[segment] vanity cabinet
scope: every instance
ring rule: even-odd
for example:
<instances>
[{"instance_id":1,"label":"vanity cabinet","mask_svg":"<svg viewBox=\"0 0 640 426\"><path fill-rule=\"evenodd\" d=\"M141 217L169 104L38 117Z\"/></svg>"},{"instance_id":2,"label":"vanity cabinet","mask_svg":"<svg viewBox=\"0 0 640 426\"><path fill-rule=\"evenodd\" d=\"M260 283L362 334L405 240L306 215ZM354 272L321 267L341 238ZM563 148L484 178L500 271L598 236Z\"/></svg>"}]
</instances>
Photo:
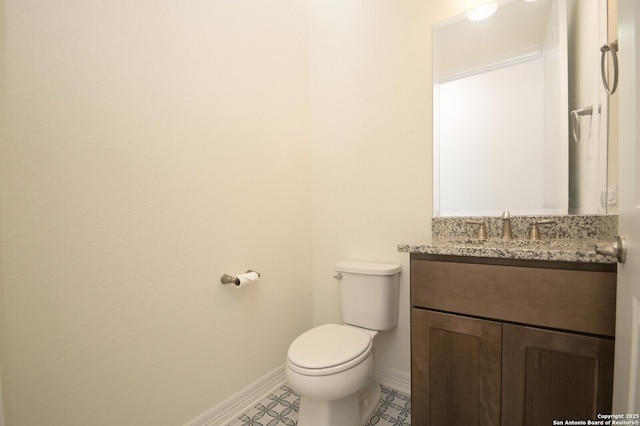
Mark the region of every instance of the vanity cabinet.
<instances>
[{"instance_id":1,"label":"vanity cabinet","mask_svg":"<svg viewBox=\"0 0 640 426\"><path fill-rule=\"evenodd\" d=\"M557 262L414 254L411 258L412 425L496 425L551 425L554 420L589 419L611 410L615 315L616 265Z\"/></svg>"}]
</instances>

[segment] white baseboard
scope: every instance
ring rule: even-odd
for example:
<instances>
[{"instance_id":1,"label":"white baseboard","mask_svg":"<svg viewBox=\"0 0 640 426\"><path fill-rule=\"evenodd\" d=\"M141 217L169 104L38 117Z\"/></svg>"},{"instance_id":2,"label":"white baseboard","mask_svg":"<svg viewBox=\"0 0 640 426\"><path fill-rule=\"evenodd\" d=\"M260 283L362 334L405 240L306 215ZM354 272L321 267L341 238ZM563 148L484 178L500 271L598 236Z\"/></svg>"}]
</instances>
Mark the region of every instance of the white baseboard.
<instances>
[{"instance_id":1,"label":"white baseboard","mask_svg":"<svg viewBox=\"0 0 640 426\"><path fill-rule=\"evenodd\" d=\"M219 426L230 422L236 418L270 393L276 389L284 385L286 381L285 374L285 365L283 364L278 367L257 380L230 397L218 404L184 425L185 426ZM386 387L400 392L406 395L410 396L411 393L410 374L408 373L388 368L377 368L375 378L377 382Z\"/></svg>"},{"instance_id":2,"label":"white baseboard","mask_svg":"<svg viewBox=\"0 0 640 426\"><path fill-rule=\"evenodd\" d=\"M187 423L183 426L218 426L228 423L251 407L255 403L261 400L271 392L285 384L285 364L281 365L238 392Z\"/></svg>"},{"instance_id":3,"label":"white baseboard","mask_svg":"<svg viewBox=\"0 0 640 426\"><path fill-rule=\"evenodd\" d=\"M411 380L410 373L405 372L389 368L384 368L376 368L375 375L376 381L380 384L391 389L396 390L408 396L411 396Z\"/></svg>"}]
</instances>

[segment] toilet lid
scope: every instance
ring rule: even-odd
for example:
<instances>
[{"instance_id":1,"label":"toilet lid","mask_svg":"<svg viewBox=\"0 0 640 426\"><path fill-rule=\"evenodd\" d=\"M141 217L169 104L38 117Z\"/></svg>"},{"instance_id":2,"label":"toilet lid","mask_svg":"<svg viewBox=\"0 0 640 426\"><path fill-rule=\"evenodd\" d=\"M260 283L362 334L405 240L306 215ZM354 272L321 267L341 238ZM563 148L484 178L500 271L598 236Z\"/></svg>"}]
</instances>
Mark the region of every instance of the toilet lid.
<instances>
[{"instance_id":1,"label":"toilet lid","mask_svg":"<svg viewBox=\"0 0 640 426\"><path fill-rule=\"evenodd\" d=\"M325 369L346 363L360 356L372 347L372 339L369 333L349 326L333 324L326 324L312 329L302 334L290 345L288 353L288 360L295 365L308 369Z\"/></svg>"}]
</instances>

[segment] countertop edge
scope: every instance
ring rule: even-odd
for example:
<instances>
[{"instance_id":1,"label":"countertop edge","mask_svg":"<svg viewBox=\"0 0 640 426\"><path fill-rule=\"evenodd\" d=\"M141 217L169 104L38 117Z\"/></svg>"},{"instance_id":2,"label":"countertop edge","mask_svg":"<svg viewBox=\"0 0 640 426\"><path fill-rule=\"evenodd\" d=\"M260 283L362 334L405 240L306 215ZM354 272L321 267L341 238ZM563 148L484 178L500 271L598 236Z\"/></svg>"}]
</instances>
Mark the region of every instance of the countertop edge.
<instances>
[{"instance_id":1,"label":"countertop edge","mask_svg":"<svg viewBox=\"0 0 640 426\"><path fill-rule=\"evenodd\" d=\"M584 248L568 249L558 249L543 247L502 247L470 246L462 244L442 244L426 242L419 242L400 244L396 247L399 252L444 255L497 258L508 259L553 261L609 264L616 263L616 259L598 254L593 250L585 250Z\"/></svg>"}]
</instances>

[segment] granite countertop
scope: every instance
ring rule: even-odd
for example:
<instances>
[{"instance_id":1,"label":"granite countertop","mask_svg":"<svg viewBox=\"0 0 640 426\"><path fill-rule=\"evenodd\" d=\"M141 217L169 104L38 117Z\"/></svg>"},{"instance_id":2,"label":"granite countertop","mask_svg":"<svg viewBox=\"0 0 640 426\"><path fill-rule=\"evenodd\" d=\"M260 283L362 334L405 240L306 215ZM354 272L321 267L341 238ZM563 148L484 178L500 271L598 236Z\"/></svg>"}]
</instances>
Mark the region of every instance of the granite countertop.
<instances>
[{"instance_id":1,"label":"granite countertop","mask_svg":"<svg viewBox=\"0 0 640 426\"><path fill-rule=\"evenodd\" d=\"M595 263L611 264L616 262L616 258L595 254L595 243L601 241L613 241L617 232L618 215L560 215L558 216L515 216L511 218L514 239L504 240L500 238L503 225L501 217L434 217L431 222L432 240L398 245L398 251L410 253L515 259ZM542 220L554 222L540 228L542 240L530 240L528 236L533 223ZM469 222L485 222L488 237L485 241L477 238L478 226Z\"/></svg>"},{"instance_id":2,"label":"granite countertop","mask_svg":"<svg viewBox=\"0 0 640 426\"><path fill-rule=\"evenodd\" d=\"M520 239L506 240L491 238L484 240L469 238L435 238L430 241L421 241L398 245L399 252L446 255L500 258L530 260L561 261L572 262L603 263L607 264L616 263L616 259L595 253L594 247L597 240L575 239L561 239L536 241Z\"/></svg>"}]
</instances>

